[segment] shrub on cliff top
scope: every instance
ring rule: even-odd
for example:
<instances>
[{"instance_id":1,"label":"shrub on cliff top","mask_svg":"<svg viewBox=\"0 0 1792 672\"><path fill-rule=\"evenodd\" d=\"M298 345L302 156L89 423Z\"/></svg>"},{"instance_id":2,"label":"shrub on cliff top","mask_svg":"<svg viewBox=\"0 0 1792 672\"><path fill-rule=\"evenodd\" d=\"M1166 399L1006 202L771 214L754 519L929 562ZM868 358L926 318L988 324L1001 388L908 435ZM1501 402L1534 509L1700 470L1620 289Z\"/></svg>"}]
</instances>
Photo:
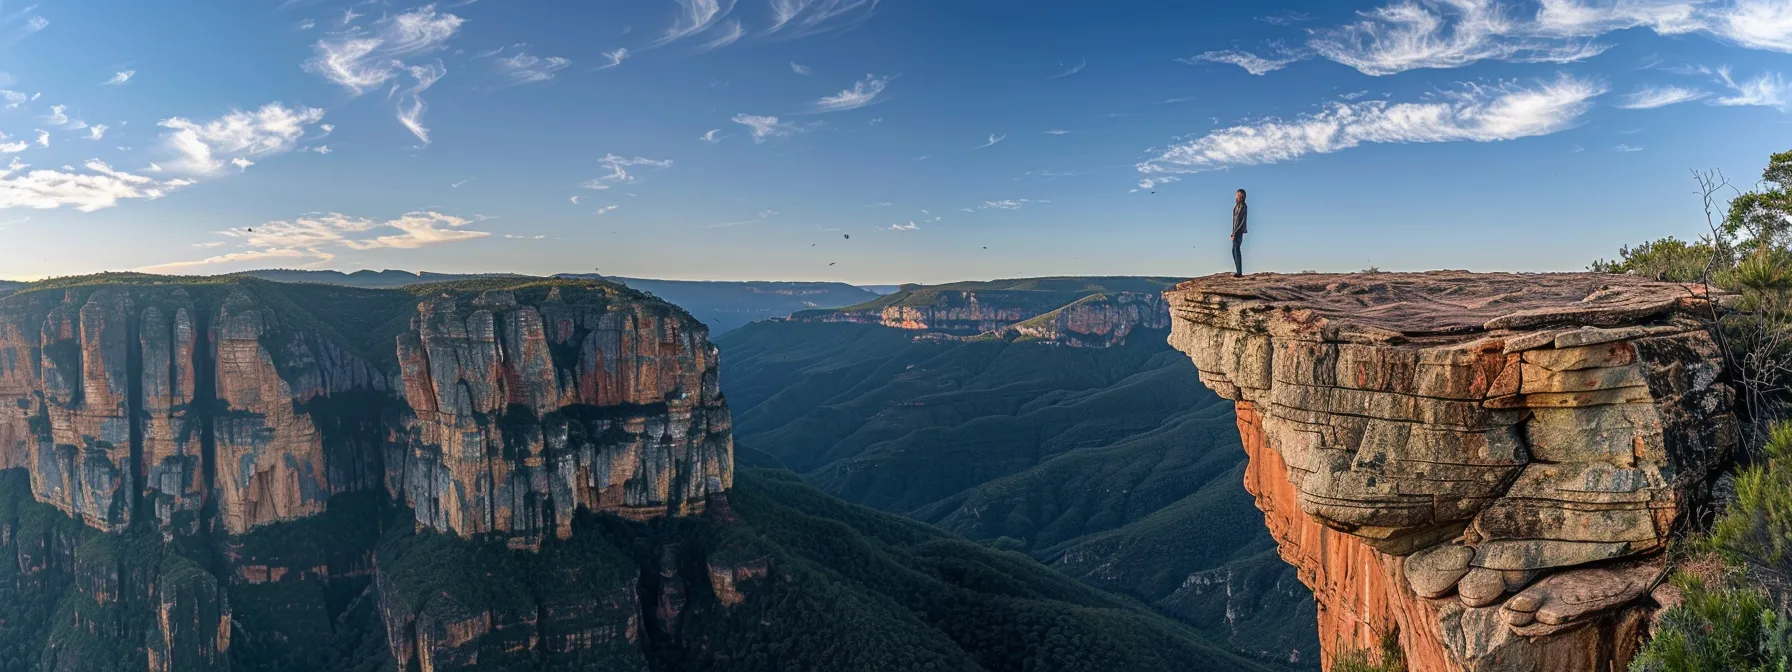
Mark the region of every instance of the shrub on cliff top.
<instances>
[{"instance_id":1,"label":"shrub on cliff top","mask_svg":"<svg viewBox=\"0 0 1792 672\"><path fill-rule=\"evenodd\" d=\"M1762 671L1785 672L1792 669L1792 620L1783 609L1788 597L1788 577L1792 577L1792 466L1792 423L1780 423L1773 428L1763 450L1765 461L1742 471L1736 481L1736 497L1705 538L1692 544L1717 553L1728 565L1720 577L1704 577L1683 571L1673 579L1683 595L1681 602L1662 613L1653 638L1630 667L1635 672L1673 672Z\"/></svg>"},{"instance_id":2,"label":"shrub on cliff top","mask_svg":"<svg viewBox=\"0 0 1792 672\"><path fill-rule=\"evenodd\" d=\"M1598 260L1589 266L1591 271L1618 274L1630 274L1673 282L1700 282L1715 258L1723 259L1727 254L1707 240L1691 243L1671 237L1642 243L1633 248L1629 246L1621 247L1618 260ZM1728 263L1720 261L1718 265L1727 267Z\"/></svg>"}]
</instances>

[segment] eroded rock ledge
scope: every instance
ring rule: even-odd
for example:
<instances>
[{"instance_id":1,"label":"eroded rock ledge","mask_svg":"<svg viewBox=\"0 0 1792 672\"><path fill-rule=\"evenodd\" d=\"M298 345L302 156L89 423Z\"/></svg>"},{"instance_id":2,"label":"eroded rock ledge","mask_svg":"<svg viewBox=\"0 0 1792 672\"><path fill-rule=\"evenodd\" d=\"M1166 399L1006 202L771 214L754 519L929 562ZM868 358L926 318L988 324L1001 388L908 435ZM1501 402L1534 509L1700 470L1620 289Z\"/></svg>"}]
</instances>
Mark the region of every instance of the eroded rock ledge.
<instances>
[{"instance_id":1,"label":"eroded rock ledge","mask_svg":"<svg viewBox=\"0 0 1792 672\"><path fill-rule=\"evenodd\" d=\"M500 535L528 545L548 534L566 537L577 507L642 519L701 511L709 495L726 490L732 479L731 419L717 385L717 355L704 327L681 310L618 286L591 282L522 280L477 284L426 285L402 290L360 290L248 280L184 281L146 277L22 291L0 302L0 468L26 468L35 497L102 531L123 531L137 519L152 519L169 533L192 533L208 505L216 504L219 525L229 534L318 514L334 494L382 489L413 509L419 524L458 535Z\"/></svg>"},{"instance_id":2,"label":"eroded rock ledge","mask_svg":"<svg viewBox=\"0 0 1792 672\"><path fill-rule=\"evenodd\" d=\"M1710 479L1738 441L1732 391L1722 382L1722 355L1705 327L1713 302L1701 287L1601 274L1480 274L1446 271L1417 274L1211 276L1189 281L1166 293L1172 315L1171 344L1193 358L1206 385L1237 403L1238 424L1252 463L1246 480L1286 558L1316 592L1326 661L1343 648L1376 649L1384 636L1397 635L1411 670L1619 670L1633 654L1655 604L1649 596L1666 573L1665 544L1706 496Z\"/></svg>"}]
</instances>

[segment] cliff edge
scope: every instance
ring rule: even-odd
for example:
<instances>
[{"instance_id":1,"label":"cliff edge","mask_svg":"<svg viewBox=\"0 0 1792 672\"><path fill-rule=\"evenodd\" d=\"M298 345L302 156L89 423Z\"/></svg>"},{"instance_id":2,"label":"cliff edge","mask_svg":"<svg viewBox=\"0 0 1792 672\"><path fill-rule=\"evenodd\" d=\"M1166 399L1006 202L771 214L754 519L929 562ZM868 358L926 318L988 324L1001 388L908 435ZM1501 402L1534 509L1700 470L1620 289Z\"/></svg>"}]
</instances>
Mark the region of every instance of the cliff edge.
<instances>
[{"instance_id":1,"label":"cliff edge","mask_svg":"<svg viewBox=\"0 0 1792 672\"><path fill-rule=\"evenodd\" d=\"M212 506L221 529L239 535L259 525L316 515L333 494L383 489L412 508L419 524L461 535L497 534L532 544L544 534L566 537L576 507L641 519L702 509L706 496L726 489L733 472L729 414L716 383L716 351L702 325L678 308L613 284L567 280L501 279L371 290L267 282L239 277L194 280L143 276L98 276L34 285L0 301L0 467L29 470L35 497L102 531L122 531L139 519L153 519L169 533L196 531Z\"/></svg>"},{"instance_id":2,"label":"cliff edge","mask_svg":"<svg viewBox=\"0 0 1792 672\"><path fill-rule=\"evenodd\" d=\"M1651 596L1667 572L1666 543L1708 499L1709 482L1733 451L1739 433L1719 348L1706 328L1715 300L1702 287L1602 274L1480 274L1444 271L1414 274L1208 276L1166 291L1172 316L1171 344L1193 358L1206 385L1237 404L1237 423L1251 462L1245 479L1285 557L1316 594L1323 661L1345 650L1375 651L1396 640L1411 670L1621 670L1634 654L1658 605Z\"/></svg>"}]
</instances>

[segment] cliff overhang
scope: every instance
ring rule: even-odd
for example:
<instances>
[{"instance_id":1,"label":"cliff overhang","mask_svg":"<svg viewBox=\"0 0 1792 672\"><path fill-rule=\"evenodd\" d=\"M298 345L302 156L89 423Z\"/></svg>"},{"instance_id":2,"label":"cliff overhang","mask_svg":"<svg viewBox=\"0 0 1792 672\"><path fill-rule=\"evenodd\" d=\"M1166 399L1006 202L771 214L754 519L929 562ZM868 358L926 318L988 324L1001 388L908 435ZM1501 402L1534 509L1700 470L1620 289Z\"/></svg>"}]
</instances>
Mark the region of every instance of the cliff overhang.
<instances>
[{"instance_id":1,"label":"cliff overhang","mask_svg":"<svg viewBox=\"0 0 1792 672\"><path fill-rule=\"evenodd\" d=\"M1204 384L1237 403L1240 432L1252 459L1246 481L1280 546L1319 600L1321 644L1328 660L1345 648L1375 650L1384 637L1397 637L1410 665L1429 670L1607 669L1630 659L1654 606L1650 596L1667 572L1663 549L1708 497L1709 483L1737 445L1737 421L1710 320L1723 298L1697 286L1602 274L1483 274L1443 271L1414 274L1212 276L1189 281L1166 293L1172 317L1170 343L1194 359Z\"/></svg>"}]
</instances>

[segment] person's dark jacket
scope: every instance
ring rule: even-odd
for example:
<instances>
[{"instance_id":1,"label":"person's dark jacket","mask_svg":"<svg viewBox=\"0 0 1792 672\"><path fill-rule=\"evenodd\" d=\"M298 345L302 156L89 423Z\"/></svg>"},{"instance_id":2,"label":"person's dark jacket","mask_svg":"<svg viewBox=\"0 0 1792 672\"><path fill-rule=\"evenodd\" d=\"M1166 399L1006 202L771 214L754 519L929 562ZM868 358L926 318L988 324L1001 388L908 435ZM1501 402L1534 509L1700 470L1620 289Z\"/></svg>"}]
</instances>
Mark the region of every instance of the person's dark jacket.
<instances>
[{"instance_id":1,"label":"person's dark jacket","mask_svg":"<svg viewBox=\"0 0 1792 672\"><path fill-rule=\"evenodd\" d=\"M1246 234L1248 229L1247 225L1248 205L1242 202L1236 204L1232 218L1232 231L1231 235L1235 237Z\"/></svg>"}]
</instances>

